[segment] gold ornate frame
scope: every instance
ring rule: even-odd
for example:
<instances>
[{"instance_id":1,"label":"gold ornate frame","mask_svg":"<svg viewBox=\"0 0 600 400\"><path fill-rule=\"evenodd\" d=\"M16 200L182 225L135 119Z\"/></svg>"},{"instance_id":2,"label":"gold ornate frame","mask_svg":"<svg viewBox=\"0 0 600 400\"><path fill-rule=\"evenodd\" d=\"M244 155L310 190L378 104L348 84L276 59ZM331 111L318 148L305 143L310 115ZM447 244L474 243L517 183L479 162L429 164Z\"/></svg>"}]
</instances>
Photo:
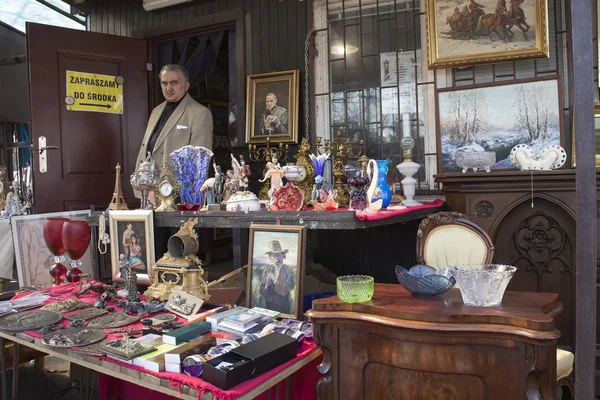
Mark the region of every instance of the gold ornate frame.
<instances>
[{"instance_id":1,"label":"gold ornate frame","mask_svg":"<svg viewBox=\"0 0 600 400\"><path fill-rule=\"evenodd\" d=\"M294 275L296 284L294 289L295 297L293 304L294 312L290 314L281 313L280 317L286 318L303 319L303 281L305 265L306 239L306 227L302 226L283 225L251 224L250 228L249 237L247 285L246 307L254 307L251 303L252 299L252 281L254 273L253 258L253 254L255 238L255 233L260 231L273 232L289 232L297 234L297 258L296 263L297 267Z\"/></svg>"},{"instance_id":2,"label":"gold ornate frame","mask_svg":"<svg viewBox=\"0 0 600 400\"><path fill-rule=\"evenodd\" d=\"M571 129L572 143L572 168L576 168L576 137L574 121L575 117L575 111L573 108L572 117ZM600 102L594 103L594 115L595 121L600 122ZM595 162L596 168L600 168L600 154L596 152L595 158ZM596 143L600 143L600 132L596 132L595 128L596 139Z\"/></svg>"},{"instance_id":3,"label":"gold ornate frame","mask_svg":"<svg viewBox=\"0 0 600 400\"><path fill-rule=\"evenodd\" d=\"M246 115L246 144L264 144L268 137L271 142L294 143L298 143L298 110L299 96L299 70L290 70L287 71L250 75L247 78ZM255 131L257 99L255 98L258 84L267 84L273 82L287 82L288 84L288 93L289 104L287 104L288 120L288 134L262 135ZM264 104L264 100L260 104Z\"/></svg>"},{"instance_id":4,"label":"gold ornate frame","mask_svg":"<svg viewBox=\"0 0 600 400\"><path fill-rule=\"evenodd\" d=\"M149 274L156 261L155 257L154 242L153 210L111 210L109 213L109 226L110 236L111 266L112 276L114 281L123 281L120 275L119 264L119 244L121 240L118 233L117 222L144 222L144 229L146 252L146 268L148 273L144 274L137 273L137 280L138 284L149 285L150 281Z\"/></svg>"},{"instance_id":5,"label":"gold ornate frame","mask_svg":"<svg viewBox=\"0 0 600 400\"><path fill-rule=\"evenodd\" d=\"M536 46L533 48L510 50L503 50L474 54L439 57L437 21L436 9L438 0L425 0L426 31L427 43L428 65L429 69L445 68L511 61L528 59L549 58L549 39L547 0L535 0L535 21L531 24L535 26L536 38ZM520 31L516 30L513 34L520 35Z\"/></svg>"}]
</instances>

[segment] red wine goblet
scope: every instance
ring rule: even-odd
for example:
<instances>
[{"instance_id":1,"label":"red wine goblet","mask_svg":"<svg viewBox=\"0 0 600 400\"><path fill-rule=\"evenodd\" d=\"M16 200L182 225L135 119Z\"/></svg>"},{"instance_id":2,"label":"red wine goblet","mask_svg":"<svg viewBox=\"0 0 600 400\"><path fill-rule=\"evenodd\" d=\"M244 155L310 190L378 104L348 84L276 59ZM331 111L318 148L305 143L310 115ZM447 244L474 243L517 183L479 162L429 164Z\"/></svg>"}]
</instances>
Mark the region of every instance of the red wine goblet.
<instances>
[{"instance_id":1,"label":"red wine goblet","mask_svg":"<svg viewBox=\"0 0 600 400\"><path fill-rule=\"evenodd\" d=\"M54 263L50 268L49 272L53 279L53 285L56 286L62 284L67 271L66 267L63 264L66 258L62 255L65 253L65 248L63 243L62 234L63 227L65 222L70 221L65 218L49 218L44 221L43 230L43 234L45 242L49 250L54 257Z\"/></svg>"},{"instance_id":2,"label":"red wine goblet","mask_svg":"<svg viewBox=\"0 0 600 400\"><path fill-rule=\"evenodd\" d=\"M70 258L71 269L67 273L67 282L79 282L82 271L78 268L83 264L80 260L87 250L91 239L91 227L86 221L70 220L64 223L62 233L62 239L66 251Z\"/></svg>"}]
</instances>

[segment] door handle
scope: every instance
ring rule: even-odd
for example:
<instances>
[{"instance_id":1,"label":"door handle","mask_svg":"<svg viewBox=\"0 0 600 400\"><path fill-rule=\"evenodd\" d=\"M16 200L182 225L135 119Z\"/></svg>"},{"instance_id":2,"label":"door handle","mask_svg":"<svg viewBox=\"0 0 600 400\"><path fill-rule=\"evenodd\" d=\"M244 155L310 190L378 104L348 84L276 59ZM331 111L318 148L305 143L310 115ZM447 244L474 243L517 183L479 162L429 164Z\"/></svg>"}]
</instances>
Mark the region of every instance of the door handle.
<instances>
[{"instance_id":1,"label":"door handle","mask_svg":"<svg viewBox=\"0 0 600 400\"><path fill-rule=\"evenodd\" d=\"M60 148L57 146L46 146L46 139L44 136L40 136L38 140L38 149L34 149L39 151L39 169L40 173L47 173L47 154L46 150L54 150Z\"/></svg>"}]
</instances>

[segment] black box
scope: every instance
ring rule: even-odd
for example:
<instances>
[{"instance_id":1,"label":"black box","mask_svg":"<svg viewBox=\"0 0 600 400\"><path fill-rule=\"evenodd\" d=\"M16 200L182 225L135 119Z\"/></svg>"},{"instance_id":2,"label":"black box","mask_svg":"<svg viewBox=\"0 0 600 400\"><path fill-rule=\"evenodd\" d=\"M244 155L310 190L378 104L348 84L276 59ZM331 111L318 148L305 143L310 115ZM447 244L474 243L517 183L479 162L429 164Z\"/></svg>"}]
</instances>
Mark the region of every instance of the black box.
<instances>
[{"instance_id":1,"label":"black box","mask_svg":"<svg viewBox=\"0 0 600 400\"><path fill-rule=\"evenodd\" d=\"M275 332L234 349L228 353L210 360L204 363L202 378L207 382L212 384L222 389L226 390L247 380L251 379L271 370L295 358L298 350L298 343L296 339L290 336ZM224 363L229 363L236 366L230 369L226 368L222 369L216 367Z\"/></svg>"}]
</instances>

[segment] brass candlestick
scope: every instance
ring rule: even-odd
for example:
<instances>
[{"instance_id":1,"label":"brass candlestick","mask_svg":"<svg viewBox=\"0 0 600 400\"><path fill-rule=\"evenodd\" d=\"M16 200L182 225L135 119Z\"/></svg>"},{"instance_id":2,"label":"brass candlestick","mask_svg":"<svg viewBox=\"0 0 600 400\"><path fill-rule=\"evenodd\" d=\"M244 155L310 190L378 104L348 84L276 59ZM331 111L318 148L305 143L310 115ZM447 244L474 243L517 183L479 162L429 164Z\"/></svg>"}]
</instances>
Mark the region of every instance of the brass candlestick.
<instances>
[{"instance_id":1,"label":"brass candlestick","mask_svg":"<svg viewBox=\"0 0 600 400\"><path fill-rule=\"evenodd\" d=\"M266 163L270 162L274 156L281 162L285 163L290 145L281 143L277 146L271 146L270 139L268 136L266 139L266 145L263 147L258 147L253 144L248 144L248 155L250 160L254 162L259 161L265 161L265 169L263 175L266 173ZM263 200L268 200L269 198L268 192L270 188L270 181L268 178L262 185L258 197Z\"/></svg>"},{"instance_id":2,"label":"brass candlestick","mask_svg":"<svg viewBox=\"0 0 600 400\"><path fill-rule=\"evenodd\" d=\"M364 153L364 140L360 139L356 153L349 138L342 138L342 131L337 129L335 141L331 142L330 140L325 139L323 146L321 144L322 138L317 136L316 141L316 149L319 154L329 153L333 154L334 161L333 166L333 175L337 193L335 199L339 206L344 207L349 205L349 193L342 180L344 163L349 159L359 157ZM324 148L321 150L321 146Z\"/></svg>"}]
</instances>

